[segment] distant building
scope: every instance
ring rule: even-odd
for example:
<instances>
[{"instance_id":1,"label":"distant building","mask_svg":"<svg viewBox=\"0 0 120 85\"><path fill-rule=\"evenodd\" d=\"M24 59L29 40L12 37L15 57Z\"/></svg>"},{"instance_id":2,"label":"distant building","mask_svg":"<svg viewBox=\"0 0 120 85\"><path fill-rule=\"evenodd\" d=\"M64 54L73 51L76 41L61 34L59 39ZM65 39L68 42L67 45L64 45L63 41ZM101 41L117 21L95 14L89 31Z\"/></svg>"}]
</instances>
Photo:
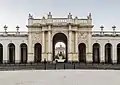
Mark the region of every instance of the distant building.
<instances>
[{"instance_id":1,"label":"distant building","mask_svg":"<svg viewBox=\"0 0 120 85\"><path fill-rule=\"evenodd\" d=\"M65 55L65 47L61 47L63 46L61 44L60 47L56 47L55 51L55 55L61 54L60 53Z\"/></svg>"}]
</instances>

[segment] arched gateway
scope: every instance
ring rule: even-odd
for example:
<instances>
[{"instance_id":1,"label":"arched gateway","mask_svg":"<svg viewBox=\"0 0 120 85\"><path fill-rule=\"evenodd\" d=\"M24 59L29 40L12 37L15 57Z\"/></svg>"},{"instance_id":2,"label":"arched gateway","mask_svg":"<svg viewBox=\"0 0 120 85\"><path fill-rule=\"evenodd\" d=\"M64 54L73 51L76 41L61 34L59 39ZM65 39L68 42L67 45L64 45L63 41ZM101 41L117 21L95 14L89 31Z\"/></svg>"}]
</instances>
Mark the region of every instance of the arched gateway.
<instances>
[{"instance_id":1,"label":"arched gateway","mask_svg":"<svg viewBox=\"0 0 120 85\"><path fill-rule=\"evenodd\" d=\"M77 17L73 18L72 19L72 15L69 13L67 17L68 18L53 18L50 12L49 13L47 18L43 17L42 19L34 19L33 16L29 15L28 23L27 27L28 27L28 47L28 62L33 62L35 58L38 58L39 56L39 62L41 62L45 60L49 62L51 62L55 60L67 62L92 62L92 27L93 27L92 22L91 14L88 15L86 19L78 19ZM41 50L37 52L40 56L35 55L34 47L36 43L40 43L41 45ZM63 42L65 45L65 47L61 47L61 44L59 48L59 51L57 47L57 52L55 46L57 42ZM79 46L80 43L84 43L86 45L84 50L82 50L83 47ZM64 60L59 60L62 59ZM84 51L84 54L83 52ZM56 52L58 53L55 53Z\"/></svg>"},{"instance_id":2,"label":"arched gateway","mask_svg":"<svg viewBox=\"0 0 120 85\"><path fill-rule=\"evenodd\" d=\"M68 59L68 47L67 49L68 45L68 41L66 40L68 40L66 35L62 33L58 33L54 35L53 40L53 60L57 59L60 60L60 57L61 55L61 58L65 60L64 62L66 62ZM57 54L59 55L55 55L55 45L57 42L61 42L65 43L65 55L62 56L62 54L60 55L60 53ZM61 52L62 52L62 51L61 50Z\"/></svg>"}]
</instances>

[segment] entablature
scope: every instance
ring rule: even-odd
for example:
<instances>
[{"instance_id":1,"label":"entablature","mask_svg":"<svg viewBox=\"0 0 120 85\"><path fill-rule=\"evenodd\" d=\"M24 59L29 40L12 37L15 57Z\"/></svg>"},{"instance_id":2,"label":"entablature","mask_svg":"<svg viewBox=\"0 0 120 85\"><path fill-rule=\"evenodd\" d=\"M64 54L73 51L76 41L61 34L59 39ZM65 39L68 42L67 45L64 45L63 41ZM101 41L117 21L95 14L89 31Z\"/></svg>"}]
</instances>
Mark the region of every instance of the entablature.
<instances>
[{"instance_id":1,"label":"entablature","mask_svg":"<svg viewBox=\"0 0 120 85\"><path fill-rule=\"evenodd\" d=\"M28 32L22 32L24 31L19 32L19 35L17 32L13 31L8 31L10 32L0 32L0 37L27 37L28 36Z\"/></svg>"}]
</instances>

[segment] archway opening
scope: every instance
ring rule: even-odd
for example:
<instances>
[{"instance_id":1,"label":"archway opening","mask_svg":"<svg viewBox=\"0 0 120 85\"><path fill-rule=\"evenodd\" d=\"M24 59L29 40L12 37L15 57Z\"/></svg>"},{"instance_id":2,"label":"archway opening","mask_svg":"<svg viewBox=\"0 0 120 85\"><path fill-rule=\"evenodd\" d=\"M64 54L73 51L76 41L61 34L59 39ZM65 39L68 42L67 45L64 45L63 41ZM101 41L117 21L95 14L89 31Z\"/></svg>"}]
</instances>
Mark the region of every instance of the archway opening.
<instances>
[{"instance_id":1,"label":"archway opening","mask_svg":"<svg viewBox=\"0 0 120 85\"><path fill-rule=\"evenodd\" d=\"M64 42L57 42L55 45L55 59L59 61L60 59L64 61L66 58L66 46Z\"/></svg>"},{"instance_id":2,"label":"archway opening","mask_svg":"<svg viewBox=\"0 0 120 85\"><path fill-rule=\"evenodd\" d=\"M41 62L42 52L42 45L40 43L36 43L34 47L34 62Z\"/></svg>"},{"instance_id":3,"label":"archway opening","mask_svg":"<svg viewBox=\"0 0 120 85\"><path fill-rule=\"evenodd\" d=\"M4 45L0 44L0 63L3 63L3 46Z\"/></svg>"},{"instance_id":4,"label":"archway opening","mask_svg":"<svg viewBox=\"0 0 120 85\"><path fill-rule=\"evenodd\" d=\"M57 61L58 62L67 62L68 58L66 57L68 57L67 53L68 55L67 48L67 36L65 34L61 33L58 33L54 35L53 40L53 60ZM59 54L58 52L59 50Z\"/></svg>"},{"instance_id":5,"label":"archway opening","mask_svg":"<svg viewBox=\"0 0 120 85\"><path fill-rule=\"evenodd\" d=\"M120 42L117 46L117 63L120 63Z\"/></svg>"},{"instance_id":6,"label":"archway opening","mask_svg":"<svg viewBox=\"0 0 120 85\"><path fill-rule=\"evenodd\" d=\"M108 42L105 46L105 63L112 63L112 45L109 43Z\"/></svg>"},{"instance_id":7,"label":"archway opening","mask_svg":"<svg viewBox=\"0 0 120 85\"><path fill-rule=\"evenodd\" d=\"M27 53L28 55L27 49L27 45L24 43L23 42L20 46L21 56L21 63L27 63Z\"/></svg>"},{"instance_id":8,"label":"archway opening","mask_svg":"<svg viewBox=\"0 0 120 85\"><path fill-rule=\"evenodd\" d=\"M93 63L100 63L100 45L97 43L96 42L93 46Z\"/></svg>"},{"instance_id":9,"label":"archway opening","mask_svg":"<svg viewBox=\"0 0 120 85\"><path fill-rule=\"evenodd\" d=\"M86 60L86 45L84 43L80 43L78 47L79 51L79 62L84 62L85 64Z\"/></svg>"},{"instance_id":10,"label":"archway opening","mask_svg":"<svg viewBox=\"0 0 120 85\"><path fill-rule=\"evenodd\" d=\"M9 50L9 63L15 63L15 45L12 43L11 42L8 46Z\"/></svg>"}]
</instances>

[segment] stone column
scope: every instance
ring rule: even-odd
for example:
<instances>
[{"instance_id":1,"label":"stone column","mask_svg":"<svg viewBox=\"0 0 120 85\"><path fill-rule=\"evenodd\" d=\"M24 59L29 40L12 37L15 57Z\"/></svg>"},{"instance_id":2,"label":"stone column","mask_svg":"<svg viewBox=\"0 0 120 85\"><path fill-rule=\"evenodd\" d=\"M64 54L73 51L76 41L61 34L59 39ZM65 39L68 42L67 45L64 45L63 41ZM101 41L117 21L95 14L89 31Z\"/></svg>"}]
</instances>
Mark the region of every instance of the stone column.
<instances>
[{"instance_id":1,"label":"stone column","mask_svg":"<svg viewBox=\"0 0 120 85\"><path fill-rule=\"evenodd\" d=\"M15 48L15 63L20 63L20 58L21 60L20 55L20 49L19 45L16 45Z\"/></svg>"},{"instance_id":2,"label":"stone column","mask_svg":"<svg viewBox=\"0 0 120 85\"><path fill-rule=\"evenodd\" d=\"M76 57L76 61L79 61L78 56L78 32L76 30L75 35L75 47Z\"/></svg>"},{"instance_id":3,"label":"stone column","mask_svg":"<svg viewBox=\"0 0 120 85\"><path fill-rule=\"evenodd\" d=\"M44 61L45 55L45 38L44 40L45 36L45 33L42 29L42 61Z\"/></svg>"},{"instance_id":4,"label":"stone column","mask_svg":"<svg viewBox=\"0 0 120 85\"><path fill-rule=\"evenodd\" d=\"M88 42L87 42L88 44L87 51L88 49L87 53L86 60L89 64L90 63L93 61L92 58L92 36L91 32L88 32Z\"/></svg>"},{"instance_id":5,"label":"stone column","mask_svg":"<svg viewBox=\"0 0 120 85\"><path fill-rule=\"evenodd\" d=\"M112 61L113 63L117 63L117 48L116 44L113 44L112 53Z\"/></svg>"},{"instance_id":6,"label":"stone column","mask_svg":"<svg viewBox=\"0 0 120 85\"><path fill-rule=\"evenodd\" d=\"M101 46L100 49L100 62L103 63L105 62L105 45L103 44L99 45Z\"/></svg>"},{"instance_id":7,"label":"stone column","mask_svg":"<svg viewBox=\"0 0 120 85\"><path fill-rule=\"evenodd\" d=\"M3 63L5 63L9 62L9 51L8 44L6 42L3 47Z\"/></svg>"},{"instance_id":8,"label":"stone column","mask_svg":"<svg viewBox=\"0 0 120 85\"><path fill-rule=\"evenodd\" d=\"M69 37L68 42L69 40L68 45L68 61L70 61L71 63L72 59L72 55L71 44L72 44L71 41L72 32L71 29L71 25L69 25Z\"/></svg>"},{"instance_id":9,"label":"stone column","mask_svg":"<svg viewBox=\"0 0 120 85\"><path fill-rule=\"evenodd\" d=\"M48 61L50 61L52 60L52 56L51 47L51 25L49 25L48 28L48 59L47 57Z\"/></svg>"},{"instance_id":10,"label":"stone column","mask_svg":"<svg viewBox=\"0 0 120 85\"><path fill-rule=\"evenodd\" d=\"M34 62L34 48L33 50L34 47L32 43L32 35L33 34L29 33L28 40L28 62Z\"/></svg>"}]
</instances>

